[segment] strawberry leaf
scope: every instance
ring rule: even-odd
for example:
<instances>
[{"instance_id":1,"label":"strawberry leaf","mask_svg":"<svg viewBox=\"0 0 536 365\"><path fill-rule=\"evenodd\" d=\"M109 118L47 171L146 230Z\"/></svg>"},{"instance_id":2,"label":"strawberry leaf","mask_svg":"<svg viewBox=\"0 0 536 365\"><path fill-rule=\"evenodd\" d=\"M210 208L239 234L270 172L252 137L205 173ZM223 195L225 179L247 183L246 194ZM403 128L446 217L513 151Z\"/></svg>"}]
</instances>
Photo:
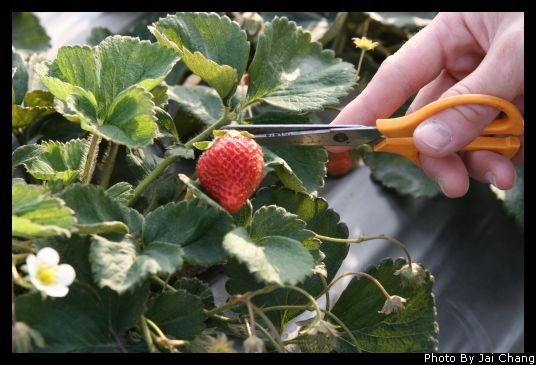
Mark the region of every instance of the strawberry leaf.
<instances>
[{"instance_id":1,"label":"strawberry leaf","mask_svg":"<svg viewBox=\"0 0 536 365\"><path fill-rule=\"evenodd\" d=\"M112 199L117 201L122 204L126 204L129 200L133 194L133 186L126 182L120 182L110 187L106 190L106 194L112 198Z\"/></svg>"},{"instance_id":2,"label":"strawberry leaf","mask_svg":"<svg viewBox=\"0 0 536 365\"><path fill-rule=\"evenodd\" d=\"M13 159L19 160L15 163L23 163L27 171L35 178L41 180L60 180L67 184L71 183L78 177L80 166L83 156L86 140L74 139L66 143L57 142L51 141L42 143L38 145L23 145L13 152ZM27 156L22 160L24 154L30 150L34 151L31 156Z\"/></svg>"},{"instance_id":3,"label":"strawberry leaf","mask_svg":"<svg viewBox=\"0 0 536 365\"><path fill-rule=\"evenodd\" d=\"M199 130L204 129L223 117L225 110L223 103L215 89L209 87L203 86L185 87L187 86L175 86L169 88L168 93L169 99L178 109L174 119L179 135L184 136L188 136L197 133Z\"/></svg>"},{"instance_id":4,"label":"strawberry leaf","mask_svg":"<svg viewBox=\"0 0 536 365\"><path fill-rule=\"evenodd\" d=\"M67 116L80 118L82 128L114 142L132 147L140 147L151 143L156 131L155 103L153 101L153 95L149 92L159 84L171 70L177 59L172 52L164 47L134 38L121 36L113 36L107 38L96 47L78 46L66 46L59 49L58 55L54 62L44 62L37 65L36 70L40 75L41 81L58 100L57 109Z\"/></svg>"},{"instance_id":5,"label":"strawberry leaf","mask_svg":"<svg viewBox=\"0 0 536 365\"><path fill-rule=\"evenodd\" d=\"M12 46L12 69L16 69L12 77L12 87L14 91L15 97L15 104L21 104L26 93L28 89L28 71L27 66L22 57L20 53L16 51L17 50Z\"/></svg>"},{"instance_id":6,"label":"strawberry leaf","mask_svg":"<svg viewBox=\"0 0 536 365\"><path fill-rule=\"evenodd\" d=\"M45 191L41 186L29 185L19 183L12 184L12 236L26 238L31 238L44 237L56 235L70 236L70 231L76 221L72 210L65 206L64 201L58 198L51 197L49 192Z\"/></svg>"},{"instance_id":7,"label":"strawberry leaf","mask_svg":"<svg viewBox=\"0 0 536 365\"><path fill-rule=\"evenodd\" d=\"M183 251L180 246L162 242L156 242L144 243L143 249L138 241L130 235L126 235L119 241L113 241L98 235L93 235L89 255L93 276L100 287L108 287L119 294L123 293L143 283L149 274L170 274L183 265Z\"/></svg>"},{"instance_id":8,"label":"strawberry leaf","mask_svg":"<svg viewBox=\"0 0 536 365\"><path fill-rule=\"evenodd\" d=\"M111 222L121 222L127 225L129 233L141 232L143 220L143 216L133 209L124 206L112 198L105 192L103 188L91 185L72 184L59 194L68 206L74 210L80 227L83 231L85 226L88 232L95 232L98 226L102 234L108 226L110 232L116 232L117 225L109 224Z\"/></svg>"},{"instance_id":9,"label":"strawberry leaf","mask_svg":"<svg viewBox=\"0 0 536 365\"><path fill-rule=\"evenodd\" d=\"M316 233L333 237L348 238L348 231L346 225L339 222L340 218L333 210L329 209L326 201L321 198L316 198L304 193L298 193L285 188L263 188L257 192L252 200L254 209L258 210L265 206L276 205L283 208L288 212L296 215L306 223L306 229ZM227 290L232 294L258 289L265 286L251 276L245 266L233 260L225 265L225 271L230 279L226 285ZM323 260L327 273L328 282L332 280L342 263L348 252L348 244L322 242L320 249L325 256ZM300 294L286 289L278 289L268 294L256 296L253 300L258 306L289 305L302 305L307 304L307 299ZM300 311L285 311L273 311L266 314L281 328L292 319L301 313ZM322 282L317 275L306 277L304 282L298 285L314 296L319 294L323 288ZM321 251L308 251L316 257Z\"/></svg>"},{"instance_id":10,"label":"strawberry leaf","mask_svg":"<svg viewBox=\"0 0 536 365\"><path fill-rule=\"evenodd\" d=\"M224 234L230 230L232 222L231 217L219 209L216 209L202 201L196 200L190 202L170 203L155 210L147 215L143 230L143 242L148 243L157 242L178 247L182 247L184 259L190 263L201 265L211 265L223 261L227 256L221 244Z\"/></svg>"},{"instance_id":11,"label":"strawberry leaf","mask_svg":"<svg viewBox=\"0 0 536 365\"><path fill-rule=\"evenodd\" d=\"M203 304L200 297L191 294L184 290L180 289L172 293L165 293L157 298L147 312L146 317L152 320L161 328L163 332L179 339L191 340L205 328L204 322L205 318L203 311Z\"/></svg>"},{"instance_id":12,"label":"strawberry leaf","mask_svg":"<svg viewBox=\"0 0 536 365\"><path fill-rule=\"evenodd\" d=\"M336 315L343 321L352 332L360 346L361 350L368 352L430 352L437 351L438 325L436 321L436 313L434 299L432 292L434 277L427 270L424 284L418 288L412 288L402 285L401 277L394 274L407 262L402 259L395 260L387 259L382 261L378 265L369 268L366 272L381 282L390 295L397 295L406 299L405 308L387 315L377 312L382 309L386 299L376 286L367 278L362 277L353 279L341 295L332 311ZM344 344L343 340L339 342L340 346Z\"/></svg>"},{"instance_id":13,"label":"strawberry leaf","mask_svg":"<svg viewBox=\"0 0 536 365\"><path fill-rule=\"evenodd\" d=\"M259 281L267 283L288 284L296 284L312 273L314 261L308 250L298 241L283 236L273 235L263 237L259 237L255 240L250 236L245 228L239 227L228 233L224 238L223 245L228 253L242 263L246 265L250 273L254 274Z\"/></svg>"},{"instance_id":14,"label":"strawberry leaf","mask_svg":"<svg viewBox=\"0 0 536 365\"><path fill-rule=\"evenodd\" d=\"M226 16L222 17L215 13L179 13L162 18L149 28L159 43L174 50L190 70L199 76L218 92L222 100L228 100L233 94L246 67L249 54L249 45L246 34L237 23L233 22Z\"/></svg>"},{"instance_id":15,"label":"strawberry leaf","mask_svg":"<svg viewBox=\"0 0 536 365\"><path fill-rule=\"evenodd\" d=\"M300 192L315 193L318 189L324 185L324 179L326 172L327 152L321 147L289 147L285 146L277 147L273 146L269 148L262 147L265 159L265 169L275 174L285 186L295 191Z\"/></svg>"},{"instance_id":16,"label":"strawberry leaf","mask_svg":"<svg viewBox=\"0 0 536 365\"><path fill-rule=\"evenodd\" d=\"M249 85L247 103L250 104L256 101L262 101L281 108L298 112L322 110L325 106L338 104L340 98L345 97L354 85L355 71L353 65L336 58L332 50L322 50L320 43L312 42L310 33L305 32L294 23L283 17L274 19L272 23L266 24L264 33L259 36L257 48L254 58L249 68Z\"/></svg>"},{"instance_id":17,"label":"strawberry leaf","mask_svg":"<svg viewBox=\"0 0 536 365\"><path fill-rule=\"evenodd\" d=\"M46 347L35 352L55 352L59 353L74 352L86 353L121 352L123 345L117 334L135 325L137 320L143 312L149 292L149 284L145 283L134 291L119 295L108 289L100 289L92 287L90 291L85 287L73 285L66 297L44 300L39 293L33 293L17 296L15 306L17 320L27 323L45 338Z\"/></svg>"},{"instance_id":18,"label":"strawberry leaf","mask_svg":"<svg viewBox=\"0 0 536 365\"><path fill-rule=\"evenodd\" d=\"M433 197L440 193L440 189L438 185L427 177L422 170L411 162L404 158L395 154L378 152L364 154L364 160L369 168L372 170L372 176L386 186L390 188L395 189L398 193L415 197Z\"/></svg>"},{"instance_id":19,"label":"strawberry leaf","mask_svg":"<svg viewBox=\"0 0 536 365\"><path fill-rule=\"evenodd\" d=\"M41 24L37 16L30 12L12 12L12 44L19 49L22 49L36 51L42 51L50 47L50 38Z\"/></svg>"}]
</instances>

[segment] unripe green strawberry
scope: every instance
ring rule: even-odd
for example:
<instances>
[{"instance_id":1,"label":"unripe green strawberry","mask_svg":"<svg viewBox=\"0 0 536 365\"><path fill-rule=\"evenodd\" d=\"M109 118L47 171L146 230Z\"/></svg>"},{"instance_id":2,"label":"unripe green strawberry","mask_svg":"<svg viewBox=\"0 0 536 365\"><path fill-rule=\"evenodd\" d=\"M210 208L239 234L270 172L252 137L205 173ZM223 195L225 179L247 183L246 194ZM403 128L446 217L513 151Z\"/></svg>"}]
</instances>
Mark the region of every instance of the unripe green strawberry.
<instances>
[{"instance_id":1,"label":"unripe green strawberry","mask_svg":"<svg viewBox=\"0 0 536 365\"><path fill-rule=\"evenodd\" d=\"M237 212L258 187L263 178L263 168L264 162L262 150L254 140L235 131L230 131L215 138L211 145L201 156L197 164L196 171L202 185L209 195L219 202L225 209L231 213Z\"/></svg>"},{"instance_id":2,"label":"unripe green strawberry","mask_svg":"<svg viewBox=\"0 0 536 365\"><path fill-rule=\"evenodd\" d=\"M355 164L349 152L345 151L346 152L328 152L328 161L326 165L327 169L327 175L333 177L342 176L349 172L355 165Z\"/></svg>"}]
</instances>

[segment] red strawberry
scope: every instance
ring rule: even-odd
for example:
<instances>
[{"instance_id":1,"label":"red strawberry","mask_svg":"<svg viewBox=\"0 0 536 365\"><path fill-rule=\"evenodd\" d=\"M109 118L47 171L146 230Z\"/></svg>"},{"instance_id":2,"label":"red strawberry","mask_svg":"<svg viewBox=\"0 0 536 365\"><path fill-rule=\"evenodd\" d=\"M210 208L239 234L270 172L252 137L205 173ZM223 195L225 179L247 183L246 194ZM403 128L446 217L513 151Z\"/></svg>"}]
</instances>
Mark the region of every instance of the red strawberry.
<instances>
[{"instance_id":1,"label":"red strawberry","mask_svg":"<svg viewBox=\"0 0 536 365\"><path fill-rule=\"evenodd\" d=\"M262 150L254 140L235 131L231 131L217 137L209 148L200 157L196 167L196 171L203 188L228 211L232 213L237 212L258 187L263 178L263 168L264 162Z\"/></svg>"},{"instance_id":2,"label":"red strawberry","mask_svg":"<svg viewBox=\"0 0 536 365\"><path fill-rule=\"evenodd\" d=\"M327 171L328 176L336 177L345 175L347 173L355 166L355 164L349 152L345 151L346 152L338 152L336 153L332 152L328 152L328 161L326 165Z\"/></svg>"}]
</instances>

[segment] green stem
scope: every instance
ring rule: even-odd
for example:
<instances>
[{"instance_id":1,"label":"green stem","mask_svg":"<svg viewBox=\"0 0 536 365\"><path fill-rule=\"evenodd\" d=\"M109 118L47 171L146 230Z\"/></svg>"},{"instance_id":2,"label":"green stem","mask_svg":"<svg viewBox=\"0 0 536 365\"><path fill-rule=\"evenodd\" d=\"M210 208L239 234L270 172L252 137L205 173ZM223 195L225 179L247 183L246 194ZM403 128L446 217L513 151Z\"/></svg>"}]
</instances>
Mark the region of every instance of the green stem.
<instances>
[{"instance_id":1,"label":"green stem","mask_svg":"<svg viewBox=\"0 0 536 365\"><path fill-rule=\"evenodd\" d=\"M95 167L98 153L99 146L100 140L101 142L101 137L96 135L97 134L92 134L90 140L90 144L85 157L85 162L83 170L80 179L83 184L89 184L91 180Z\"/></svg>"},{"instance_id":2,"label":"green stem","mask_svg":"<svg viewBox=\"0 0 536 365\"><path fill-rule=\"evenodd\" d=\"M174 288L174 287L170 285L165 281L156 275L152 275L151 278L151 280L159 285L163 288L167 289L173 292L175 292L178 290Z\"/></svg>"},{"instance_id":3,"label":"green stem","mask_svg":"<svg viewBox=\"0 0 536 365\"><path fill-rule=\"evenodd\" d=\"M403 251L406 257L408 263L411 268L412 266L412 261L411 256L405 245L397 239L382 234L375 236L362 236L355 239L349 239L335 238L316 234L315 237L321 240L337 243L354 243L358 244L366 241L380 239L386 240L400 247Z\"/></svg>"},{"instance_id":4,"label":"green stem","mask_svg":"<svg viewBox=\"0 0 536 365\"><path fill-rule=\"evenodd\" d=\"M278 310L278 311L283 310L301 310L303 311L310 310L310 307L306 305L280 305L278 306L274 306L263 308L263 312L268 312ZM354 342L354 346L359 349L358 343L353 334L345 324L334 314L327 310L321 309L321 311L334 320L339 324L352 340ZM288 343L293 343L293 339L288 341Z\"/></svg>"},{"instance_id":5,"label":"green stem","mask_svg":"<svg viewBox=\"0 0 536 365\"><path fill-rule=\"evenodd\" d=\"M263 320L270 330L277 344L276 348L278 352L283 353L285 352L284 345L278 331L275 326L269 318L261 309L256 306L252 304L251 304L253 311Z\"/></svg>"},{"instance_id":6,"label":"green stem","mask_svg":"<svg viewBox=\"0 0 536 365\"><path fill-rule=\"evenodd\" d=\"M149 175L145 177L135 189L131 198L128 202L126 206L132 206L137 200L142 193L147 189L149 185L161 175L166 168L179 158L179 156L173 155L165 158ZM229 109L225 108L224 114L221 118L195 137L190 140L184 144L184 148L192 148L194 143L199 142L208 138L213 131L218 128L224 125L228 122L228 117Z\"/></svg>"},{"instance_id":7,"label":"green stem","mask_svg":"<svg viewBox=\"0 0 536 365\"><path fill-rule=\"evenodd\" d=\"M206 316L213 316L215 315L242 304L243 303L233 297L227 302L227 303L223 305L204 312Z\"/></svg>"},{"instance_id":8,"label":"green stem","mask_svg":"<svg viewBox=\"0 0 536 365\"><path fill-rule=\"evenodd\" d=\"M158 336L162 338L166 338L165 334L162 331L153 321L147 318L145 318L145 320L150 327L155 331Z\"/></svg>"},{"instance_id":9,"label":"green stem","mask_svg":"<svg viewBox=\"0 0 536 365\"><path fill-rule=\"evenodd\" d=\"M380 290L382 293L386 298L386 299L390 299L390 295L379 281L368 273L360 272L349 272L343 274L338 277L328 285L327 289L329 291L338 281L347 276L362 276L366 277L372 281Z\"/></svg>"},{"instance_id":10,"label":"green stem","mask_svg":"<svg viewBox=\"0 0 536 365\"><path fill-rule=\"evenodd\" d=\"M321 319L322 319L322 317L321 310L316 301L308 292L298 287L290 285L286 285L285 288L293 290L299 292L307 298L311 303L317 315L317 321Z\"/></svg>"},{"instance_id":11,"label":"green stem","mask_svg":"<svg viewBox=\"0 0 536 365\"><path fill-rule=\"evenodd\" d=\"M323 285L326 299L325 307L326 311L329 311L330 309L330 294L328 289L328 284L326 279L323 275L319 274L318 275Z\"/></svg>"},{"instance_id":12,"label":"green stem","mask_svg":"<svg viewBox=\"0 0 536 365\"><path fill-rule=\"evenodd\" d=\"M253 306L252 302L249 300L248 299L247 304L249 317L249 321L251 329L251 335L255 337L257 337L256 334L255 321L255 317L254 313Z\"/></svg>"},{"instance_id":13,"label":"green stem","mask_svg":"<svg viewBox=\"0 0 536 365\"><path fill-rule=\"evenodd\" d=\"M260 332L262 332L265 337L271 342L275 349L279 352L285 352L284 347L281 347L281 343L280 345L270 334L266 329L257 322L255 322L255 325Z\"/></svg>"},{"instance_id":14,"label":"green stem","mask_svg":"<svg viewBox=\"0 0 536 365\"><path fill-rule=\"evenodd\" d=\"M105 159L102 169L100 180L100 186L106 189L108 187L111 177L115 163L119 145L110 141L109 144L109 150Z\"/></svg>"},{"instance_id":15,"label":"green stem","mask_svg":"<svg viewBox=\"0 0 536 365\"><path fill-rule=\"evenodd\" d=\"M225 323L234 324L240 324L241 322L237 320L221 315L217 314L210 315L212 316L210 317L213 318L217 320Z\"/></svg>"},{"instance_id":16,"label":"green stem","mask_svg":"<svg viewBox=\"0 0 536 365\"><path fill-rule=\"evenodd\" d=\"M251 292L247 292L243 294L238 294L231 297L227 303L221 306L208 311L205 311L205 315L210 316L214 315L243 304L246 301L258 295L268 293L278 288L281 288L281 286L275 285L269 285L265 287Z\"/></svg>"},{"instance_id":17,"label":"green stem","mask_svg":"<svg viewBox=\"0 0 536 365\"><path fill-rule=\"evenodd\" d=\"M361 352L359 345L357 340L349 328L335 315L329 311L322 311L329 317L339 324L350 338L352 341L355 348L360 352Z\"/></svg>"},{"instance_id":18,"label":"green stem","mask_svg":"<svg viewBox=\"0 0 536 365\"><path fill-rule=\"evenodd\" d=\"M154 343L147 325L146 318L142 315L140 318L140 326L142 330L145 341L149 349L150 353L155 353L159 352Z\"/></svg>"},{"instance_id":19,"label":"green stem","mask_svg":"<svg viewBox=\"0 0 536 365\"><path fill-rule=\"evenodd\" d=\"M303 311L310 310L310 307L306 305L280 305L278 306L274 306L263 308L263 312L268 312L278 310L278 311L283 310L301 310ZM359 349L358 343L353 334L345 324L334 314L327 310L321 309L321 311L334 320L339 324L352 340L354 342L354 346ZM293 343L293 339L286 342Z\"/></svg>"},{"instance_id":20,"label":"green stem","mask_svg":"<svg viewBox=\"0 0 536 365\"><path fill-rule=\"evenodd\" d=\"M363 61L366 51L367 50L361 49L361 52L360 57L358 63L355 79L355 83L356 82L360 79L359 73L360 74L361 69Z\"/></svg>"}]
</instances>

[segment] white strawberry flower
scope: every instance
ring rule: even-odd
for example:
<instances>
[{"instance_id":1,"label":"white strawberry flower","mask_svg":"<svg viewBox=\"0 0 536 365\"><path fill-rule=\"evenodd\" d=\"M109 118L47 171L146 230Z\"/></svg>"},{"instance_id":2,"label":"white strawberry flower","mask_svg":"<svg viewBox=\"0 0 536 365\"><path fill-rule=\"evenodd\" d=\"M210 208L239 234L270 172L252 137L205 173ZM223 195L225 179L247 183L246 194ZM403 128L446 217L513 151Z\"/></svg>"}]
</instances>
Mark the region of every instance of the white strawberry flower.
<instances>
[{"instance_id":1,"label":"white strawberry flower","mask_svg":"<svg viewBox=\"0 0 536 365\"><path fill-rule=\"evenodd\" d=\"M53 297L62 297L66 296L69 290L68 286L71 285L75 278L75 271L71 265L67 264L63 264L59 265L59 255L57 251L49 247L41 249L36 255L29 255L26 259L26 270L29 274L31 283L40 291L46 295Z\"/></svg>"}]
</instances>

